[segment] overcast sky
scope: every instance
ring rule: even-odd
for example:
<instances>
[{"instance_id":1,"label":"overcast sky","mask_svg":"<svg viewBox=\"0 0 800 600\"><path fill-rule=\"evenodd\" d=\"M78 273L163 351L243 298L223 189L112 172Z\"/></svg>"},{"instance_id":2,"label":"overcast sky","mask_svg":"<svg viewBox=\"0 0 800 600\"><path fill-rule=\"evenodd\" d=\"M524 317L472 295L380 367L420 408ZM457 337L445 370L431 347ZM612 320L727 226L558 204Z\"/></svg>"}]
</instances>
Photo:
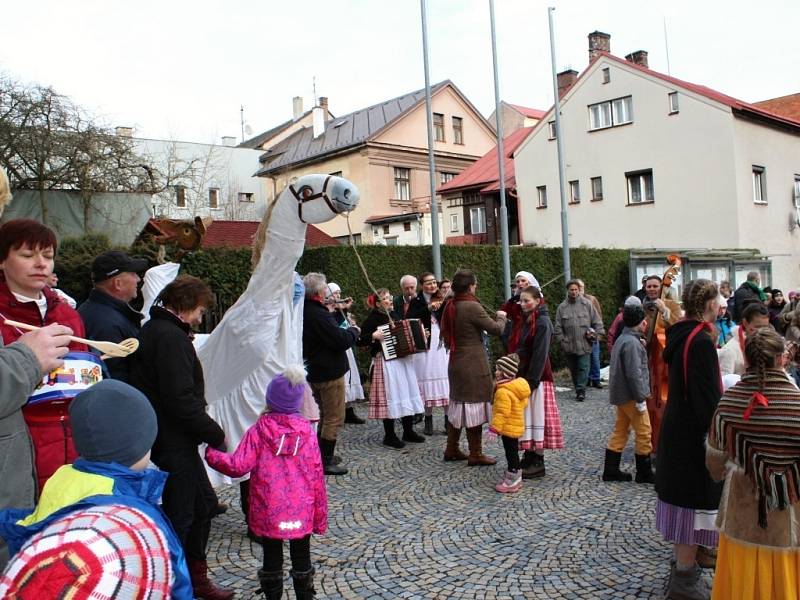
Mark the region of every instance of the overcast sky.
<instances>
[{"instance_id":1,"label":"overcast sky","mask_svg":"<svg viewBox=\"0 0 800 600\"><path fill-rule=\"evenodd\" d=\"M211 142L226 134L241 137L240 106L244 105L245 119L254 135L292 117L292 96L300 95L309 109L313 100L312 81L315 76L317 95L329 97L329 108L336 116L424 87L419 0L125 0L10 0L4 3L0 71L19 80L50 85L103 118L107 124L133 126L138 136ZM554 5L557 66L582 71L587 66L587 34L596 29L611 34L611 52L621 57L635 49L649 50L650 68L667 73L664 25L666 21L671 75L704 85L749 102L800 92L800 1L644 0L495 0L502 99L543 110L552 104L552 91L547 6ZM493 109L494 100L488 0L428 0L431 80L451 79L486 117Z\"/></svg>"}]
</instances>

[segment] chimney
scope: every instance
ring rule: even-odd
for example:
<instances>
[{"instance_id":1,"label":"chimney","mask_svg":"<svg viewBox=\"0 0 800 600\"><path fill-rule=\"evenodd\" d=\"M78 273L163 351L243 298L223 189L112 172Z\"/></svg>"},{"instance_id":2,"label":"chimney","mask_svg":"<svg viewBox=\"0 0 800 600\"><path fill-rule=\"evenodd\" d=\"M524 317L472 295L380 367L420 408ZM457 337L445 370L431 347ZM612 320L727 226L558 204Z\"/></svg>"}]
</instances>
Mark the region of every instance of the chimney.
<instances>
[{"instance_id":1,"label":"chimney","mask_svg":"<svg viewBox=\"0 0 800 600\"><path fill-rule=\"evenodd\" d=\"M611 52L610 43L610 35L599 31L594 31L588 35L589 47L589 61L591 62L598 56L598 52L602 51L610 53Z\"/></svg>"},{"instance_id":2,"label":"chimney","mask_svg":"<svg viewBox=\"0 0 800 600\"><path fill-rule=\"evenodd\" d=\"M630 62L643 67L648 68L648 52L643 50L637 50L625 56L625 59Z\"/></svg>"},{"instance_id":3,"label":"chimney","mask_svg":"<svg viewBox=\"0 0 800 600\"><path fill-rule=\"evenodd\" d=\"M326 116L327 118L328 104L328 98L326 97L319 97L319 101L318 102L319 106L325 110L326 112Z\"/></svg>"},{"instance_id":4,"label":"chimney","mask_svg":"<svg viewBox=\"0 0 800 600\"><path fill-rule=\"evenodd\" d=\"M299 96L295 96L293 99L293 120L298 120L302 116L303 112L303 99Z\"/></svg>"},{"instance_id":5,"label":"chimney","mask_svg":"<svg viewBox=\"0 0 800 600\"><path fill-rule=\"evenodd\" d=\"M572 86L576 81L579 73L573 69L568 69L557 74L557 82L559 98L561 98Z\"/></svg>"},{"instance_id":6,"label":"chimney","mask_svg":"<svg viewBox=\"0 0 800 600\"><path fill-rule=\"evenodd\" d=\"M125 126L117 126L115 129L115 134L119 137L132 137L133 133L133 128Z\"/></svg>"},{"instance_id":7,"label":"chimney","mask_svg":"<svg viewBox=\"0 0 800 600\"><path fill-rule=\"evenodd\" d=\"M222 142L222 146L228 147L232 147L236 145L236 137L232 136L222 136L221 140Z\"/></svg>"},{"instance_id":8,"label":"chimney","mask_svg":"<svg viewBox=\"0 0 800 600\"><path fill-rule=\"evenodd\" d=\"M321 106L315 106L312 110L313 134L313 138L315 139L322 135L325 131L326 109Z\"/></svg>"}]
</instances>

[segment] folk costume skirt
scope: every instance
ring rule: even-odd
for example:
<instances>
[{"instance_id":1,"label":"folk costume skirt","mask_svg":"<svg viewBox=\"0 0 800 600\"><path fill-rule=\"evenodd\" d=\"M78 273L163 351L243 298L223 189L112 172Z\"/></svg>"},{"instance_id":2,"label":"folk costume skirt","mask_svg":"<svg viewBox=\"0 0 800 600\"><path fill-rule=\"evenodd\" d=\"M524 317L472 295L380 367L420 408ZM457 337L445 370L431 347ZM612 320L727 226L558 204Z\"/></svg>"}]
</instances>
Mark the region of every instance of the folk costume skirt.
<instances>
[{"instance_id":1,"label":"folk costume skirt","mask_svg":"<svg viewBox=\"0 0 800 600\"><path fill-rule=\"evenodd\" d=\"M542 381L533 393L529 402L523 412L525 429L520 439L520 449L526 450L563 449L564 442L559 410L556 402L554 384L550 381Z\"/></svg>"},{"instance_id":2,"label":"folk costume skirt","mask_svg":"<svg viewBox=\"0 0 800 600\"><path fill-rule=\"evenodd\" d=\"M715 523L717 515L717 510L705 510L680 507L658 500L656 506L656 528L666 541L676 544L691 545L702 545L708 547L717 547L719 536Z\"/></svg>"},{"instance_id":3,"label":"folk costume skirt","mask_svg":"<svg viewBox=\"0 0 800 600\"><path fill-rule=\"evenodd\" d=\"M425 408L447 406L449 402L449 389L448 366L449 354L444 345L440 345L440 328L433 317L431 324L431 338L430 349L426 352L413 355L416 372Z\"/></svg>"},{"instance_id":4,"label":"folk costume skirt","mask_svg":"<svg viewBox=\"0 0 800 600\"><path fill-rule=\"evenodd\" d=\"M388 361L384 360L383 354L379 353L374 357L369 399L368 418L373 419L395 419L424 412L424 405L421 397L412 355Z\"/></svg>"},{"instance_id":5,"label":"folk costume skirt","mask_svg":"<svg viewBox=\"0 0 800 600\"><path fill-rule=\"evenodd\" d=\"M731 539L720 533L719 544L712 593L712 600L797 600L800 587L800 551L796 548L775 548L748 544Z\"/></svg>"},{"instance_id":6,"label":"folk costume skirt","mask_svg":"<svg viewBox=\"0 0 800 600\"><path fill-rule=\"evenodd\" d=\"M345 400L348 404L365 398L357 363L354 354L353 349L349 348L346 352L349 365L349 370L345 375Z\"/></svg>"}]
</instances>

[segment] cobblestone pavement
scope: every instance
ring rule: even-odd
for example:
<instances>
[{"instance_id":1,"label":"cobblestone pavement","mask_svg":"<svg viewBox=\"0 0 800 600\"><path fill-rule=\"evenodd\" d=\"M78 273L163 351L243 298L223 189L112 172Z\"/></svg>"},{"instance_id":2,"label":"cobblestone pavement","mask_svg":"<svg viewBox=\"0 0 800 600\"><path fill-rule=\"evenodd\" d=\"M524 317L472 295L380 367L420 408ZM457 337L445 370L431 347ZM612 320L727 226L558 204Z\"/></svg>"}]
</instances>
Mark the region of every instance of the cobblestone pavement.
<instances>
[{"instance_id":1,"label":"cobblestone pavement","mask_svg":"<svg viewBox=\"0 0 800 600\"><path fill-rule=\"evenodd\" d=\"M383 448L381 422L345 426L336 449L350 470L347 476L327 478L329 498L329 528L326 535L312 540L312 560L316 565L318 598L371 599L617 599L662 598L669 569L670 548L653 529L655 497L651 484L603 483L600 478L605 441L613 426L613 414L605 391L589 390L585 403L576 403L572 391L557 393L567 448L546 453L546 478L525 482L520 493L504 495L493 490L505 466L500 442L484 442L485 451L499 459L495 467L467 467L465 463L442 462L445 435L439 433L422 444L409 444L402 450ZM216 581L238 589L238 598L258 598L256 572L260 565L261 547L248 541L238 503L238 485L220 493L232 509L214 520L208 563ZM633 472L633 453L630 445L623 456L623 466ZM435 428L442 429L441 411L436 409ZM288 572L288 553L285 549L285 568Z\"/></svg>"}]
</instances>

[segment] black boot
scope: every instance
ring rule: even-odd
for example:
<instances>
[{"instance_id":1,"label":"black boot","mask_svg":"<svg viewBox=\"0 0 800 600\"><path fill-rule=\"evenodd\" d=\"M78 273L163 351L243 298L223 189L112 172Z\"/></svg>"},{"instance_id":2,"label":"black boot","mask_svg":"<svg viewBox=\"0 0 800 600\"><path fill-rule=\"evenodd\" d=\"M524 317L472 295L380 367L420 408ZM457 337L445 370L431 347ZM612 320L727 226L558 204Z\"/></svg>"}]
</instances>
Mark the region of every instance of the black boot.
<instances>
[{"instance_id":1,"label":"black boot","mask_svg":"<svg viewBox=\"0 0 800 600\"><path fill-rule=\"evenodd\" d=\"M402 440L405 442L420 443L427 441L425 437L415 432L413 428L413 424L414 416L406 416L401 419L403 430Z\"/></svg>"},{"instance_id":2,"label":"black boot","mask_svg":"<svg viewBox=\"0 0 800 600\"><path fill-rule=\"evenodd\" d=\"M445 406L444 423L444 433L447 435L449 432L449 420L447 414L447 409Z\"/></svg>"},{"instance_id":3,"label":"black boot","mask_svg":"<svg viewBox=\"0 0 800 600\"><path fill-rule=\"evenodd\" d=\"M309 569L309 570L301 572L293 570L290 571L293 581L294 589L297 600L313 600L316 594L313 580L315 572L314 566Z\"/></svg>"},{"instance_id":4,"label":"black boot","mask_svg":"<svg viewBox=\"0 0 800 600\"><path fill-rule=\"evenodd\" d=\"M383 441L383 445L394 448L400 449L405 447L405 443L398 438L395 431L394 419L383 419L384 430L385 434Z\"/></svg>"},{"instance_id":5,"label":"black boot","mask_svg":"<svg viewBox=\"0 0 800 600\"><path fill-rule=\"evenodd\" d=\"M258 569L258 575L259 581L266 600L281 600L283 593L283 571L266 571L263 569Z\"/></svg>"},{"instance_id":6,"label":"black boot","mask_svg":"<svg viewBox=\"0 0 800 600\"><path fill-rule=\"evenodd\" d=\"M636 468L635 483L653 483L655 482L651 464L651 460L649 455L643 455L635 454Z\"/></svg>"},{"instance_id":7,"label":"black boot","mask_svg":"<svg viewBox=\"0 0 800 600\"><path fill-rule=\"evenodd\" d=\"M539 478L545 476L545 467L543 454L539 454L534 451L525 451L523 459L529 458L529 462L527 467L522 468L522 475L523 479L528 479Z\"/></svg>"},{"instance_id":8,"label":"black boot","mask_svg":"<svg viewBox=\"0 0 800 600\"><path fill-rule=\"evenodd\" d=\"M356 414L353 406L347 406L346 409L345 418L344 422L350 424L365 424L365 420L361 418Z\"/></svg>"},{"instance_id":9,"label":"black boot","mask_svg":"<svg viewBox=\"0 0 800 600\"><path fill-rule=\"evenodd\" d=\"M348 472L346 468L333 464L334 451L336 444L336 440L328 440L324 438L319 438L319 443L322 459L323 467L325 475L343 475Z\"/></svg>"},{"instance_id":10,"label":"black boot","mask_svg":"<svg viewBox=\"0 0 800 600\"><path fill-rule=\"evenodd\" d=\"M433 436L433 415L426 415L425 417L424 430L424 434L427 436Z\"/></svg>"},{"instance_id":11,"label":"black boot","mask_svg":"<svg viewBox=\"0 0 800 600\"><path fill-rule=\"evenodd\" d=\"M602 477L602 481L615 481L628 482L632 480L632 476L628 473L619 470L621 458L621 453L606 449L605 454L605 458L604 469Z\"/></svg>"}]
</instances>

